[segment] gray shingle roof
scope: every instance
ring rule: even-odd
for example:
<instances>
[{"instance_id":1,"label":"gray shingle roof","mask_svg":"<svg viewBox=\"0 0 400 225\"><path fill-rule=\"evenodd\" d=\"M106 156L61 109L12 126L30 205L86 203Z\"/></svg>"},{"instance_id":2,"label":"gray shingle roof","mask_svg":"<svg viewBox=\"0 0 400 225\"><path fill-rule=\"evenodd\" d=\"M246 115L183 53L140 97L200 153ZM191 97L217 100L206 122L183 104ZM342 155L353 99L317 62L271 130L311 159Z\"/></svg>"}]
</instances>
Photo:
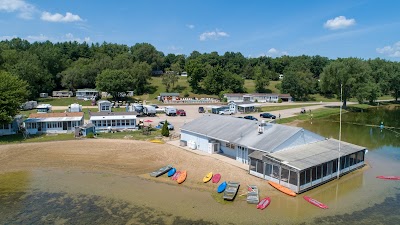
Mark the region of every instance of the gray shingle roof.
<instances>
[{"instance_id":1,"label":"gray shingle roof","mask_svg":"<svg viewBox=\"0 0 400 225\"><path fill-rule=\"evenodd\" d=\"M181 129L181 130L195 133L210 137L219 140L241 145L253 149L260 150L266 152L273 152L287 140L297 134L302 132L302 128L269 123L264 128L264 132L261 134L258 133L258 126L261 122L237 118L231 116L213 115L207 114L197 119L185 124ZM323 140L324 138L318 135L314 135L312 138L303 139L310 142L314 141ZM305 144L303 143L295 143L298 144Z\"/></svg>"},{"instance_id":2,"label":"gray shingle roof","mask_svg":"<svg viewBox=\"0 0 400 225\"><path fill-rule=\"evenodd\" d=\"M271 156L278 159L282 161L287 161L286 165L287 164L300 170L306 169L338 158L338 151L339 141L335 139L329 139L320 141L308 144L306 144L286 149L269 154ZM360 146L352 144L345 142L341 142L341 156L347 155L366 149L365 147Z\"/></svg>"}]
</instances>

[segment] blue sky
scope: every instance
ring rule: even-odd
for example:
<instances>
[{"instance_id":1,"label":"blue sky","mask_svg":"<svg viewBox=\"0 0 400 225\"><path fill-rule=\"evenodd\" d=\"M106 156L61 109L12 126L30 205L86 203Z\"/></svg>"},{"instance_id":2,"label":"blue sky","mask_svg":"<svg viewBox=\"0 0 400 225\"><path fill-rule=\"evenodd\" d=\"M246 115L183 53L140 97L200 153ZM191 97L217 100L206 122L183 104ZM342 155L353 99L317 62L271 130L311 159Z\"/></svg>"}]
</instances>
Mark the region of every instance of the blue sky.
<instances>
[{"instance_id":1,"label":"blue sky","mask_svg":"<svg viewBox=\"0 0 400 225\"><path fill-rule=\"evenodd\" d=\"M53 42L75 40L81 42L109 42L130 45L147 42L166 54L171 53L188 55L195 50L202 53L216 51L221 55L227 51L240 52L247 57L258 57L264 55L275 57L285 54L292 55L322 55L330 58L345 57L374 58L378 57L396 61L400 59L400 1L375 1L371 0L357 1L342 0L334 1L239 1L210 0L192 1L188 0L104 1L95 0L75 1L0 0L0 40L18 37L31 41L40 41L49 40Z\"/></svg>"}]
</instances>

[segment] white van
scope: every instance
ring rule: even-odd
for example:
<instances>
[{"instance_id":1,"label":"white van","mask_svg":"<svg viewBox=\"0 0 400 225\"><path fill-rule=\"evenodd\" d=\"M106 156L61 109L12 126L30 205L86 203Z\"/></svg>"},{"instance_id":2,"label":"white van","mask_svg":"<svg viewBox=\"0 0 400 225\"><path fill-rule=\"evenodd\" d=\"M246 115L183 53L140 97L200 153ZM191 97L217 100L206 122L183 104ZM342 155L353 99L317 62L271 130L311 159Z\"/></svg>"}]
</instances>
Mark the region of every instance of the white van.
<instances>
[{"instance_id":1,"label":"white van","mask_svg":"<svg viewBox=\"0 0 400 225\"><path fill-rule=\"evenodd\" d=\"M177 111L176 108L170 106L166 106L168 107L165 107L165 114L168 116L175 116L177 115Z\"/></svg>"}]
</instances>

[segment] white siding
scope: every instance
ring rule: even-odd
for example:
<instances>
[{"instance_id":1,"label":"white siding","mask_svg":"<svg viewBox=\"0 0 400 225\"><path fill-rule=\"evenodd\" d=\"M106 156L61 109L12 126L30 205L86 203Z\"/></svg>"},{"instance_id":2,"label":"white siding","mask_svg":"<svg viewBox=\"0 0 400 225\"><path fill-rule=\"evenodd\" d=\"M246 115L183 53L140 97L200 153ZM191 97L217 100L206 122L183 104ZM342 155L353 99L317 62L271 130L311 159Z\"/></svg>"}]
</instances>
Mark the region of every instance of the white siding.
<instances>
[{"instance_id":1,"label":"white siding","mask_svg":"<svg viewBox=\"0 0 400 225\"><path fill-rule=\"evenodd\" d=\"M181 131L181 140L188 141L194 141L196 144L196 149L201 151L208 152L209 150L209 140L207 137L189 132L185 131Z\"/></svg>"}]
</instances>

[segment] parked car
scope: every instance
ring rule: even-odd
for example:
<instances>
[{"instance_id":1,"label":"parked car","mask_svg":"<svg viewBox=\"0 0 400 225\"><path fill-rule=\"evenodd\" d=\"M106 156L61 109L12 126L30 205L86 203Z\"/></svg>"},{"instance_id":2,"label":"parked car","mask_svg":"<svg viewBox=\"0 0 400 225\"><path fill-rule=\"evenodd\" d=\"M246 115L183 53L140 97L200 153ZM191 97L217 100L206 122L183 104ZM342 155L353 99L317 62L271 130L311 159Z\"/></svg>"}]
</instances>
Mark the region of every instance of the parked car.
<instances>
[{"instance_id":1,"label":"parked car","mask_svg":"<svg viewBox=\"0 0 400 225\"><path fill-rule=\"evenodd\" d=\"M175 116L177 115L176 108L168 106L166 107L165 108L165 114L168 116Z\"/></svg>"},{"instance_id":2,"label":"parked car","mask_svg":"<svg viewBox=\"0 0 400 225\"><path fill-rule=\"evenodd\" d=\"M263 113L259 115L261 116L259 117L266 118L276 119L276 116L272 114L268 113Z\"/></svg>"},{"instance_id":3,"label":"parked car","mask_svg":"<svg viewBox=\"0 0 400 225\"><path fill-rule=\"evenodd\" d=\"M182 109L178 109L177 111L177 115L182 116L186 116L186 112Z\"/></svg>"},{"instance_id":4,"label":"parked car","mask_svg":"<svg viewBox=\"0 0 400 225\"><path fill-rule=\"evenodd\" d=\"M198 110L199 113L205 113L205 111L204 107L199 107Z\"/></svg>"},{"instance_id":5,"label":"parked car","mask_svg":"<svg viewBox=\"0 0 400 225\"><path fill-rule=\"evenodd\" d=\"M234 112L229 109L225 109L221 111L219 111L220 116L221 115L232 115L233 113Z\"/></svg>"},{"instance_id":6,"label":"parked car","mask_svg":"<svg viewBox=\"0 0 400 225\"><path fill-rule=\"evenodd\" d=\"M258 121L258 119L253 116L250 115L242 117L245 119Z\"/></svg>"},{"instance_id":7,"label":"parked car","mask_svg":"<svg viewBox=\"0 0 400 225\"><path fill-rule=\"evenodd\" d=\"M169 124L167 125L169 130L174 130L174 127L171 123L167 122ZM165 121L160 121L158 125L161 130L163 126L165 122Z\"/></svg>"}]
</instances>

